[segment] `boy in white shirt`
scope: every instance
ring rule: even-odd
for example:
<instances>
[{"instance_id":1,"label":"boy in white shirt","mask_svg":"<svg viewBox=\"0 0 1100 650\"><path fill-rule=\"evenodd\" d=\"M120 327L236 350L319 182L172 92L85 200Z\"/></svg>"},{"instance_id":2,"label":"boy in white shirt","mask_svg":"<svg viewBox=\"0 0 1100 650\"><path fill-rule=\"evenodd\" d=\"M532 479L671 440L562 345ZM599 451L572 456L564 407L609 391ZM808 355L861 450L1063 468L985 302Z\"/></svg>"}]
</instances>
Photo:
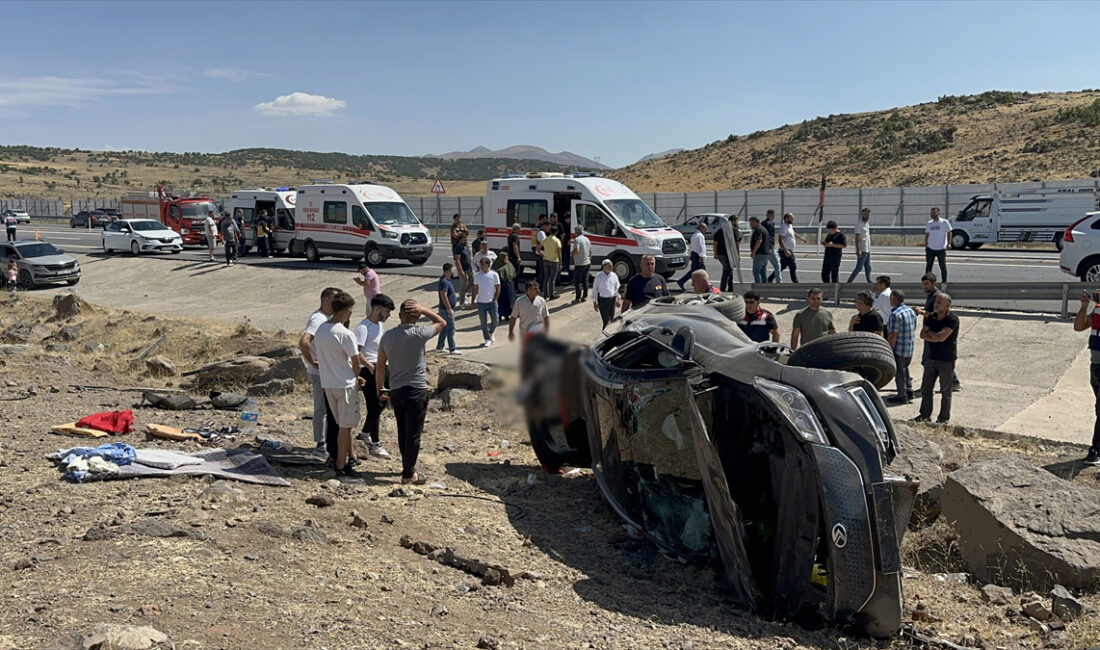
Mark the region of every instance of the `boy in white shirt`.
<instances>
[{"instance_id":1,"label":"boy in white shirt","mask_svg":"<svg viewBox=\"0 0 1100 650\"><path fill-rule=\"evenodd\" d=\"M367 415L358 438L368 442L370 455L390 460L391 456L380 444L379 435L379 422L384 403L379 400L376 388L375 372L386 374L387 368L376 368L379 344L385 329L383 323L388 319L395 307L393 300L384 294L377 294L371 300L369 313L354 330L356 341L359 348L360 376L364 381L361 387L367 406ZM388 388L388 383L384 378L384 385Z\"/></svg>"},{"instance_id":2,"label":"boy in white shirt","mask_svg":"<svg viewBox=\"0 0 1100 650\"><path fill-rule=\"evenodd\" d=\"M495 330L499 323L498 299L501 291L501 285L498 272L490 270L491 261L487 258L482 258L479 263L479 268L474 277L475 302L484 339L482 347L489 347L495 340Z\"/></svg>"},{"instance_id":3,"label":"boy in white shirt","mask_svg":"<svg viewBox=\"0 0 1100 650\"><path fill-rule=\"evenodd\" d=\"M345 325L351 316L355 301L348 293L341 291L332 297L332 317L319 327L313 341L321 382L329 406L337 423L335 467L338 474L351 477L357 477L349 462L352 444L351 430L359 424L360 414L358 388L364 381L359 375L360 370L359 351L354 334Z\"/></svg>"}]
</instances>

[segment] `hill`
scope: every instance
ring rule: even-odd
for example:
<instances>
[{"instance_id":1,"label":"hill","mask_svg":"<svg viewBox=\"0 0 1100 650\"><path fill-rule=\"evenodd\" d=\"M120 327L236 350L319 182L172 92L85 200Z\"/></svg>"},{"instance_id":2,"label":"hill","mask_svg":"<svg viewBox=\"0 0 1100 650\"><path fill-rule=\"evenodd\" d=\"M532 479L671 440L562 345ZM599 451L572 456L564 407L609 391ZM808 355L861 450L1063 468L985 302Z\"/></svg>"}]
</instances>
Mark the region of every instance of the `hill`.
<instances>
[{"instance_id":1,"label":"hill","mask_svg":"<svg viewBox=\"0 0 1100 650\"><path fill-rule=\"evenodd\" d=\"M595 161L567 151L552 153L539 147L530 145L516 145L495 151L482 146L475 147L467 152L452 152L438 155L428 154L429 157L436 157L448 160L456 160L476 158L494 158L517 159L545 161L575 168L594 169L611 169Z\"/></svg>"},{"instance_id":2,"label":"hill","mask_svg":"<svg viewBox=\"0 0 1100 650\"><path fill-rule=\"evenodd\" d=\"M638 163L656 159L661 158L685 151L685 148L673 148L660 152L647 154L637 161Z\"/></svg>"},{"instance_id":3,"label":"hill","mask_svg":"<svg viewBox=\"0 0 1100 650\"><path fill-rule=\"evenodd\" d=\"M933 102L882 111L821 117L743 136L733 135L700 148L623 167L610 174L636 191L683 191L817 186L823 173L831 186L851 187L1033 181L1100 176L1100 89L1065 93L1037 93L992 91L970 96L944 96Z\"/></svg>"},{"instance_id":4,"label":"hill","mask_svg":"<svg viewBox=\"0 0 1100 650\"><path fill-rule=\"evenodd\" d=\"M591 168L577 165L561 165L539 160L519 158L488 157L447 160L436 158L311 152L258 148L236 150L223 153L187 153L124 151L101 151L23 146L0 146L0 196L65 197L116 197L134 190L147 190L158 184L164 184L178 191L190 190L222 196L241 186L291 186L322 178L340 181L367 179L392 186L401 193L411 196L429 195L435 177L445 180L449 195L482 195L487 179L506 173L524 172L532 169L564 172Z\"/></svg>"}]
</instances>

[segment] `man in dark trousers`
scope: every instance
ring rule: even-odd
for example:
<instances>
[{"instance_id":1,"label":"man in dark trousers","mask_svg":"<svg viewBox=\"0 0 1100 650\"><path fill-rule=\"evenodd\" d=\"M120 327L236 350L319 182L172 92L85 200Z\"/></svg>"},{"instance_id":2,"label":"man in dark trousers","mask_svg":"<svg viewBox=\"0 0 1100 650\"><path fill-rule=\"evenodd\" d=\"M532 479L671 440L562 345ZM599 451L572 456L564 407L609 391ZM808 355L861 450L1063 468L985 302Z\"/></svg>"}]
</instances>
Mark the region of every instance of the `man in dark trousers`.
<instances>
[{"instance_id":1,"label":"man in dark trousers","mask_svg":"<svg viewBox=\"0 0 1100 650\"><path fill-rule=\"evenodd\" d=\"M1090 466L1100 465L1100 303L1089 313L1090 303L1096 303L1095 299L1100 292L1095 292L1091 295L1083 291L1080 298L1080 308L1076 315L1074 323L1074 331L1080 331L1089 330L1088 347L1090 351L1090 383L1094 396L1095 403L1094 408L1095 416L1094 429L1089 451L1083 463Z\"/></svg>"},{"instance_id":2,"label":"man in dark trousers","mask_svg":"<svg viewBox=\"0 0 1100 650\"><path fill-rule=\"evenodd\" d=\"M937 283L937 279L935 275L931 273L927 273L922 276L921 281L922 289L926 295L926 299L923 307L915 306L913 309L917 315L924 317L933 312L935 302L940 293ZM961 390L961 383L955 371L952 377L952 382L953 390L957 391ZM921 364L924 365L928 358L928 348L925 347L922 354Z\"/></svg>"},{"instance_id":3,"label":"man in dark trousers","mask_svg":"<svg viewBox=\"0 0 1100 650\"><path fill-rule=\"evenodd\" d=\"M959 318L949 311L952 300L948 294L941 292L936 298L934 311L925 316L920 336L929 349L928 358L924 370L921 391L922 395L920 413L915 420L926 422L930 420L933 407L933 393L936 380L940 382L941 404L936 423L946 423L950 420L952 396L951 379L957 357L957 343L959 327Z\"/></svg>"},{"instance_id":4,"label":"man in dark trousers","mask_svg":"<svg viewBox=\"0 0 1100 650\"><path fill-rule=\"evenodd\" d=\"M518 220L511 225L511 229L507 239L507 246L509 254L515 268L514 286L518 293L522 275L522 260L520 238L521 226Z\"/></svg>"},{"instance_id":5,"label":"man in dark trousers","mask_svg":"<svg viewBox=\"0 0 1100 650\"><path fill-rule=\"evenodd\" d=\"M824 257L821 275L823 283L837 283L839 279L839 270L843 251L847 244L846 236L840 232L835 221L828 221L826 225L827 231L823 244L824 248Z\"/></svg>"}]
</instances>

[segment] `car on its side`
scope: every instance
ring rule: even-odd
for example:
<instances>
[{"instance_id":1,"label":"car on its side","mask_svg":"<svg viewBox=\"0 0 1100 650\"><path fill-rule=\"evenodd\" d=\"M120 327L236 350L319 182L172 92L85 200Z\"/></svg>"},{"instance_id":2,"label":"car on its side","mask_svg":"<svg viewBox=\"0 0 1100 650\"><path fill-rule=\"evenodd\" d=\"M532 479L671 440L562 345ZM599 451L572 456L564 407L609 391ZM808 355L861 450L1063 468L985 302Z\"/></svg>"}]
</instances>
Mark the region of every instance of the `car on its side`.
<instances>
[{"instance_id":1,"label":"car on its side","mask_svg":"<svg viewBox=\"0 0 1100 650\"><path fill-rule=\"evenodd\" d=\"M104 212L100 210L83 210L70 218L70 227L75 228L79 227L86 228L100 228L110 222L110 217Z\"/></svg>"},{"instance_id":2,"label":"car on its side","mask_svg":"<svg viewBox=\"0 0 1100 650\"><path fill-rule=\"evenodd\" d=\"M31 222L31 218L28 212L24 209L7 209L3 214L4 217L12 215L16 218L16 222L29 224Z\"/></svg>"},{"instance_id":3,"label":"car on its side","mask_svg":"<svg viewBox=\"0 0 1100 650\"><path fill-rule=\"evenodd\" d=\"M102 234L102 247L105 253L110 254L116 251L128 251L135 256L148 252L169 252L177 254L183 251L182 236L158 221L147 219L123 219L108 223L104 228Z\"/></svg>"},{"instance_id":4,"label":"car on its side","mask_svg":"<svg viewBox=\"0 0 1100 650\"><path fill-rule=\"evenodd\" d=\"M890 383L895 367L891 350L883 337L855 331L823 337L794 350L779 343L753 343L735 323L744 317L744 303L738 295L710 294L659 298L614 320L591 346L579 346L532 334L525 342L521 366L523 403L533 450L549 472L567 465L593 467L597 484L614 511L669 554L724 572L731 597L743 607L777 619L818 621L853 628L859 634L884 638L898 633L902 623L901 542L916 497L917 481L891 475L886 467L898 453L897 437L876 388Z\"/></svg>"},{"instance_id":5,"label":"car on its side","mask_svg":"<svg viewBox=\"0 0 1100 650\"><path fill-rule=\"evenodd\" d=\"M71 285L77 284L81 277L81 268L78 261L50 243L42 240L26 240L0 244L0 259L6 269L9 260L15 260L18 267L18 284L25 289L30 289L43 284L65 282Z\"/></svg>"},{"instance_id":6,"label":"car on its side","mask_svg":"<svg viewBox=\"0 0 1100 650\"><path fill-rule=\"evenodd\" d=\"M1095 284L1100 282L1100 211L1088 213L1067 228L1061 238L1061 250L1059 258L1059 266L1063 272L1078 277L1081 281Z\"/></svg>"}]
</instances>

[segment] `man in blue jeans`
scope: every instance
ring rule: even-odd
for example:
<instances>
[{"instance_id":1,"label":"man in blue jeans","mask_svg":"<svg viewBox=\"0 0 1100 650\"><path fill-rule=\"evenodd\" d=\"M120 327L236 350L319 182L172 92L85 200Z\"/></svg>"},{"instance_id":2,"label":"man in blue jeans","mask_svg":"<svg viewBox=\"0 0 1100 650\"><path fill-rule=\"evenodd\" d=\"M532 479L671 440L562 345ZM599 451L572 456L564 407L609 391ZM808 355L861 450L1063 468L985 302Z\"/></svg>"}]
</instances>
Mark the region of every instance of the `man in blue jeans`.
<instances>
[{"instance_id":1,"label":"man in blue jeans","mask_svg":"<svg viewBox=\"0 0 1100 650\"><path fill-rule=\"evenodd\" d=\"M482 347L489 347L495 340L495 330L499 323L498 301L501 290L501 282L497 273L491 269L491 261L487 258L482 258L479 262L479 268L474 277L474 288L475 302L484 339Z\"/></svg>"},{"instance_id":2,"label":"man in blue jeans","mask_svg":"<svg viewBox=\"0 0 1100 650\"><path fill-rule=\"evenodd\" d=\"M860 213L860 218L855 225L854 234L856 253L856 264L847 281L852 284L862 268L865 273L866 282L871 283L871 265L870 230L869 226L870 208L863 208Z\"/></svg>"},{"instance_id":3,"label":"man in blue jeans","mask_svg":"<svg viewBox=\"0 0 1100 650\"><path fill-rule=\"evenodd\" d=\"M446 343L451 354L461 354L456 345L454 336L455 332L455 315L454 311L457 305L457 295L451 279L453 277L454 267L451 263L444 263L443 272L437 283L439 299L439 314L445 320L445 325L438 338L436 350L441 351Z\"/></svg>"},{"instance_id":4,"label":"man in blue jeans","mask_svg":"<svg viewBox=\"0 0 1100 650\"><path fill-rule=\"evenodd\" d=\"M749 219L751 229L750 250L754 283L767 283L767 268L770 261L771 250L767 231L762 227L759 218L754 216Z\"/></svg>"},{"instance_id":5,"label":"man in blue jeans","mask_svg":"<svg viewBox=\"0 0 1100 650\"><path fill-rule=\"evenodd\" d=\"M677 282L681 292L684 291L684 285L692 276L695 271L705 269L705 265L707 253L705 234L708 228L704 222L700 222L697 227L697 232L692 235L689 245L690 255L690 265L687 271Z\"/></svg>"}]
</instances>

